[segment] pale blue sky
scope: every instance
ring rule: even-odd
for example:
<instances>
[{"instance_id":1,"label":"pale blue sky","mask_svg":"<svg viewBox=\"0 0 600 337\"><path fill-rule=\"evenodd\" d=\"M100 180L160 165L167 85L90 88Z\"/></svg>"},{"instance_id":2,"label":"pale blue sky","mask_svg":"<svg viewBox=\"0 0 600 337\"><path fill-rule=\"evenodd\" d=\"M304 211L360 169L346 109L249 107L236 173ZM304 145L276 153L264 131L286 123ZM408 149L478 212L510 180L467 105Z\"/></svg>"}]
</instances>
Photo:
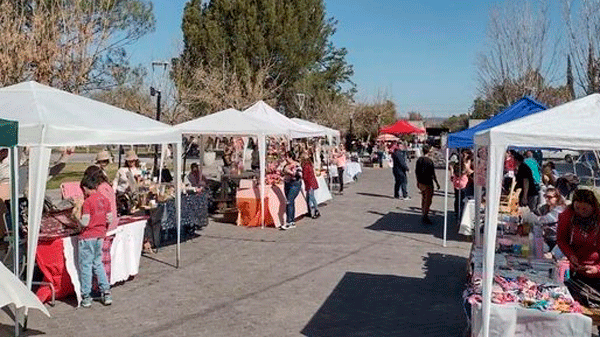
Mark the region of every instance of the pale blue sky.
<instances>
[{"instance_id":1,"label":"pale blue sky","mask_svg":"<svg viewBox=\"0 0 600 337\"><path fill-rule=\"evenodd\" d=\"M388 95L396 103L399 114L403 115L410 111L417 111L428 117L445 117L455 114L466 113L476 95L476 54L484 49L486 25L490 6L494 1L410 0L326 0L327 15L338 20L337 31L333 38L334 45L348 49L347 61L354 66L355 74L353 80L357 85L359 101L370 101L380 92ZM154 0L156 30L128 48L132 62L147 65L152 76L151 62L155 60L167 60L178 55L182 47L181 19L186 0ZM156 70L154 74L155 79L162 75Z\"/></svg>"}]
</instances>

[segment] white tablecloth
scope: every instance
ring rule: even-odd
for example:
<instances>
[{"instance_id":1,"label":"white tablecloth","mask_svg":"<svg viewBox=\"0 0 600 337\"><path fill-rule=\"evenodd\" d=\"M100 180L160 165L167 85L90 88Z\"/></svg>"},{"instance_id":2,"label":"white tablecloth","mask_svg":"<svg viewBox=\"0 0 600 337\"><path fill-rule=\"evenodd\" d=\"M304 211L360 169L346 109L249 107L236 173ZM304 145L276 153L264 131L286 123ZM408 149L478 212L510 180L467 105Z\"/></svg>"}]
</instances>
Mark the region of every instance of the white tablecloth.
<instances>
[{"instance_id":1,"label":"white tablecloth","mask_svg":"<svg viewBox=\"0 0 600 337\"><path fill-rule=\"evenodd\" d=\"M475 215L475 200L470 198L467 202L464 210L462 216L459 229L459 234L466 235L464 236L469 236L473 235L474 231Z\"/></svg>"},{"instance_id":2,"label":"white tablecloth","mask_svg":"<svg viewBox=\"0 0 600 337\"><path fill-rule=\"evenodd\" d=\"M348 162L345 171L345 175L349 175L347 176L351 178L349 179L354 179L355 177L361 173L362 173L362 169L360 163L356 162Z\"/></svg>"},{"instance_id":3,"label":"white tablecloth","mask_svg":"<svg viewBox=\"0 0 600 337\"><path fill-rule=\"evenodd\" d=\"M127 280L130 276L137 275L141 256L145 226L148 220L141 220L120 226L106 235L109 236L115 234L111 248L111 275L110 284L113 285L119 282ZM78 238L75 236L62 239L65 259L65 264L75 291L78 302L81 303L81 292L78 274L77 256Z\"/></svg>"},{"instance_id":4,"label":"white tablecloth","mask_svg":"<svg viewBox=\"0 0 600 337\"><path fill-rule=\"evenodd\" d=\"M526 336L531 337L537 336L542 337L583 336L591 336L592 332L592 319L582 314L573 313L543 312L538 310L525 308L515 305L506 305L492 304L490 318L490 332L489 336L498 337ZM482 336L481 329L481 304L472 306L472 336Z\"/></svg>"},{"instance_id":5,"label":"white tablecloth","mask_svg":"<svg viewBox=\"0 0 600 337\"><path fill-rule=\"evenodd\" d=\"M354 181L354 177L363 172L360 164L355 162L349 162L348 161L347 166L344 170L344 184L346 184L350 183ZM337 168L335 165L331 165L330 167L329 165L329 173L330 177L334 178L338 177L338 173Z\"/></svg>"},{"instance_id":6,"label":"white tablecloth","mask_svg":"<svg viewBox=\"0 0 600 337\"><path fill-rule=\"evenodd\" d=\"M332 199L332 196L328 187L326 179L322 176L318 176L317 179L318 184L319 188L314 192L315 194L315 198L317 202L317 204L320 204L324 202Z\"/></svg>"}]
</instances>

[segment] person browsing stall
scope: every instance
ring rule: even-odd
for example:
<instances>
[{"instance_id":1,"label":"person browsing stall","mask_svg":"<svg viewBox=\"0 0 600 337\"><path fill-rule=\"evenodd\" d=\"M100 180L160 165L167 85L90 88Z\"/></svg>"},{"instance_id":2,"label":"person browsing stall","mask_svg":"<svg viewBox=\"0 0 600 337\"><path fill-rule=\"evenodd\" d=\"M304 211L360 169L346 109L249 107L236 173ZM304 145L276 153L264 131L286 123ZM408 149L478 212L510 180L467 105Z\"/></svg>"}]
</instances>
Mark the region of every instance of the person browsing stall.
<instances>
[{"instance_id":1,"label":"person browsing stall","mask_svg":"<svg viewBox=\"0 0 600 337\"><path fill-rule=\"evenodd\" d=\"M302 183L302 170L299 163L295 161L291 152L287 152L284 163L283 162L282 174L284 178L284 191L286 198L286 223L280 227L281 230L285 230L295 228L295 200L300 192Z\"/></svg>"},{"instance_id":2,"label":"person browsing stall","mask_svg":"<svg viewBox=\"0 0 600 337\"><path fill-rule=\"evenodd\" d=\"M96 276L102 295L101 300L104 305L108 305L112 304L112 296L110 291L110 287L102 261L102 253L103 241L106 234L108 225L112 220L112 215L110 211L110 201L100 193L97 189L101 182L99 175L88 174L83 177L80 184L85 196L80 215L77 209L74 210L74 215L82 229L79 235L78 250L79 276L81 285L82 300L81 305L85 308L91 307L92 301L91 295L92 281L92 275Z\"/></svg>"},{"instance_id":3,"label":"person browsing stall","mask_svg":"<svg viewBox=\"0 0 600 337\"><path fill-rule=\"evenodd\" d=\"M86 169L84 173L84 177L90 176L94 179L98 180L99 184L97 188L97 191L109 200L110 206L111 222L110 220L109 225L107 231L110 231L116 229L118 225L117 206L116 199L116 195L111 185L108 181L105 171L99 166L92 165Z\"/></svg>"},{"instance_id":4,"label":"person browsing stall","mask_svg":"<svg viewBox=\"0 0 600 337\"><path fill-rule=\"evenodd\" d=\"M574 192L571 205L563 212L558 216L557 239L557 244L564 255L569 259L571 271L571 278L578 279L599 290L600 282L600 209L597 199L593 191L585 189L579 189Z\"/></svg>"},{"instance_id":5,"label":"person browsing stall","mask_svg":"<svg viewBox=\"0 0 600 337\"><path fill-rule=\"evenodd\" d=\"M549 187L544 194L545 201L546 203L538 208L535 212L537 222L542 226L544 240L548 245L550 250L552 250L556 244L557 236L557 224L559 216L567 207L565 200L555 187Z\"/></svg>"},{"instance_id":6,"label":"person browsing stall","mask_svg":"<svg viewBox=\"0 0 600 337\"><path fill-rule=\"evenodd\" d=\"M319 189L317 179L315 173L311 155L308 151L304 151L301 157L302 177L303 178L306 194L306 198L309 216L314 219L320 217L320 213L318 209L318 205L315 196L315 190Z\"/></svg>"},{"instance_id":7,"label":"person browsing stall","mask_svg":"<svg viewBox=\"0 0 600 337\"><path fill-rule=\"evenodd\" d=\"M516 188L522 188L519 201L519 205L524 207L527 206L532 210L538 209L539 201L539 185L536 185L531 169L524 161L524 157L518 152L513 152L513 157L517 166L517 171L515 179L516 181Z\"/></svg>"}]
</instances>

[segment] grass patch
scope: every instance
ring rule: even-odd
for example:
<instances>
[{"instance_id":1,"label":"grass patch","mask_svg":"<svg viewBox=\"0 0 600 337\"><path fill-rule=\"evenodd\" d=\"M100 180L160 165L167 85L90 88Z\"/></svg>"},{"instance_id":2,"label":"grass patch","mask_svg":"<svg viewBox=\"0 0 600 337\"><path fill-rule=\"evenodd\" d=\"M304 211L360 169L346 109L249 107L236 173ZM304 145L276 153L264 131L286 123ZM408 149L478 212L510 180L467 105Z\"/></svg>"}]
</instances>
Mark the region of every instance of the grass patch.
<instances>
[{"instance_id":1,"label":"grass patch","mask_svg":"<svg viewBox=\"0 0 600 337\"><path fill-rule=\"evenodd\" d=\"M46 189L58 189L63 182L67 182L80 181L83 176L84 171L92 164L87 163L75 162L68 162L60 173L48 180L47 184ZM114 162L106 167L106 171L110 182L113 180L117 170L117 166Z\"/></svg>"}]
</instances>

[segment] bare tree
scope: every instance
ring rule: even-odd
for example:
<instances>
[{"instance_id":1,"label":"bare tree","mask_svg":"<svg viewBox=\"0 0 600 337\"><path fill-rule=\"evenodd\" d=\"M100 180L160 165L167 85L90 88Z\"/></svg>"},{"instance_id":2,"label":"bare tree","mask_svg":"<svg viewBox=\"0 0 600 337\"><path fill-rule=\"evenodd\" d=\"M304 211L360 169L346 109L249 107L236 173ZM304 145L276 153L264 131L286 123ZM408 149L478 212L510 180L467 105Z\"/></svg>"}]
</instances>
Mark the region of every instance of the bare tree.
<instances>
[{"instance_id":1,"label":"bare tree","mask_svg":"<svg viewBox=\"0 0 600 337\"><path fill-rule=\"evenodd\" d=\"M537 96L557 78L557 60L559 40L556 35L551 35L549 9L549 4L547 0L529 1L506 0L503 7L496 7L491 9L487 33L487 43L486 50L478 55L477 65L478 69L479 90L481 95L492 104L498 107L504 107L526 94Z\"/></svg>"},{"instance_id":2,"label":"bare tree","mask_svg":"<svg viewBox=\"0 0 600 337\"><path fill-rule=\"evenodd\" d=\"M154 18L151 4L142 0L98 0L94 1L80 0L50 0L44 1L24 0L22 1L0 1L0 71L0 85L4 86L31 79L59 88L76 93L86 90L102 88L115 85L113 78L114 68L128 63L124 47L154 28Z\"/></svg>"},{"instance_id":3,"label":"bare tree","mask_svg":"<svg viewBox=\"0 0 600 337\"><path fill-rule=\"evenodd\" d=\"M568 41L569 53L573 62L574 76L574 81L576 88L576 93L582 93L589 94L595 92L600 92L600 1L596 0L583 0L579 1L571 0L563 0L563 5L566 28L568 35Z\"/></svg>"}]
</instances>

